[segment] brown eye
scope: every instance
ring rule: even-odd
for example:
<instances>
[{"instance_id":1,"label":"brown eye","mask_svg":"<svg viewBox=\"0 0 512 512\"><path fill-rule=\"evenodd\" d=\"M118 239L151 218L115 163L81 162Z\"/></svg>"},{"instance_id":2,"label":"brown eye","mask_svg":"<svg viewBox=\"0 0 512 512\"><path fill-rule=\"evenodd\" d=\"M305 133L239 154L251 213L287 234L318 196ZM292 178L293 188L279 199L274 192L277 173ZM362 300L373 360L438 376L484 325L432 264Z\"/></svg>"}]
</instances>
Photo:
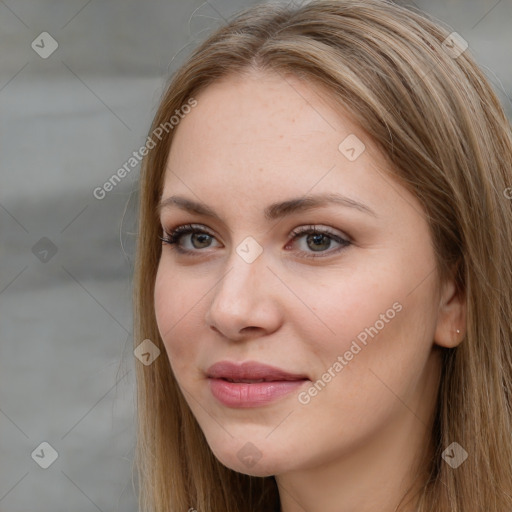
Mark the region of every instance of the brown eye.
<instances>
[{"instance_id":1,"label":"brown eye","mask_svg":"<svg viewBox=\"0 0 512 512\"><path fill-rule=\"evenodd\" d=\"M198 250L210 247L211 241L215 239L214 236L203 228L198 227L189 224L176 227L176 228L167 232L165 237L159 237L163 243L170 245L179 252L184 253L198 252L195 250ZM182 239L189 235L190 235L191 248L183 248Z\"/></svg>"},{"instance_id":2,"label":"brown eye","mask_svg":"<svg viewBox=\"0 0 512 512\"><path fill-rule=\"evenodd\" d=\"M337 234L325 228L321 229L314 226L308 226L310 227L298 228L292 232L292 241L295 242L295 241L303 238L306 242L302 249L298 250L300 254L306 257L321 257L313 253L326 253L330 255L339 251L352 244L348 239L343 238ZM327 251L331 246L333 242L339 244L340 247L332 251Z\"/></svg>"}]
</instances>

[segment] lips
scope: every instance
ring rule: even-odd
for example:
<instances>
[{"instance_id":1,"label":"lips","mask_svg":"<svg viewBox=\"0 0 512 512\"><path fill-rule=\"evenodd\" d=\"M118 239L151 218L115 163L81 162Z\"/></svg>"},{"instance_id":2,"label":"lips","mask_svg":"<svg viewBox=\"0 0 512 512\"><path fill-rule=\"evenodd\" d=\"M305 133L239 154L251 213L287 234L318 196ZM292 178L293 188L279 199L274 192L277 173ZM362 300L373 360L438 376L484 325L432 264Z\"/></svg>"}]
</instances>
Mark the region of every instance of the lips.
<instances>
[{"instance_id":1,"label":"lips","mask_svg":"<svg viewBox=\"0 0 512 512\"><path fill-rule=\"evenodd\" d=\"M223 379L230 382L237 383L254 383L284 381L291 381L306 380L307 376L303 374L299 374L291 373L279 368L256 362L248 361L238 364L227 361L221 361L211 366L207 371L207 377L215 379Z\"/></svg>"},{"instance_id":2,"label":"lips","mask_svg":"<svg viewBox=\"0 0 512 512\"><path fill-rule=\"evenodd\" d=\"M210 391L220 404L232 408L252 408L264 406L288 395L304 386L310 380L303 374L292 373L279 368L252 361L243 362L239 364L227 361L221 361L211 366L206 372Z\"/></svg>"}]
</instances>

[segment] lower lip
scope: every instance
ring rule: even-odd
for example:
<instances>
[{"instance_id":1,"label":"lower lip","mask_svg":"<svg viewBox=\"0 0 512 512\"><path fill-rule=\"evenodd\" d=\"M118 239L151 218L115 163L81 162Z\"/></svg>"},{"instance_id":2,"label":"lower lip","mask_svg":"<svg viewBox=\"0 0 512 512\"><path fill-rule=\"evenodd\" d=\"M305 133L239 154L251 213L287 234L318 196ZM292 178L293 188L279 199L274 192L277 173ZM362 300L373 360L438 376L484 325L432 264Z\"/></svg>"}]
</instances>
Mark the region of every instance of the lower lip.
<instances>
[{"instance_id":1,"label":"lower lip","mask_svg":"<svg viewBox=\"0 0 512 512\"><path fill-rule=\"evenodd\" d=\"M237 408L246 408L262 406L294 391L308 381L306 380L284 381L273 381L254 383L235 383L220 379L209 378L210 389L214 397L225 406Z\"/></svg>"}]
</instances>

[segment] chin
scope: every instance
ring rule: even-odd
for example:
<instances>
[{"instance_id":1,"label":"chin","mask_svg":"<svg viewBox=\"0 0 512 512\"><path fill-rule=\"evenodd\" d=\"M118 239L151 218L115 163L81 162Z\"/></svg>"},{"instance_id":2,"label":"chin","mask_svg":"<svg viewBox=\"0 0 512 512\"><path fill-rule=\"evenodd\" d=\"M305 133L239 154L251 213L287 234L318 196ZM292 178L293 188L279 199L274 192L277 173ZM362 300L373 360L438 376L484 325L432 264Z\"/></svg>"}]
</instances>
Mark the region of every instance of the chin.
<instances>
[{"instance_id":1,"label":"chin","mask_svg":"<svg viewBox=\"0 0 512 512\"><path fill-rule=\"evenodd\" d=\"M225 466L234 471L244 474L257 477L267 477L290 470L290 461L285 454L281 454L277 448L272 446L262 447L250 441L235 441L231 446L214 447L210 446L216 458Z\"/></svg>"},{"instance_id":2,"label":"chin","mask_svg":"<svg viewBox=\"0 0 512 512\"><path fill-rule=\"evenodd\" d=\"M218 459L223 465L236 472L256 477L266 477L275 475L283 471L282 465L275 463L275 461L266 461L265 463L261 460L253 465L240 462L236 456L234 458L231 453L222 458L217 457Z\"/></svg>"}]
</instances>

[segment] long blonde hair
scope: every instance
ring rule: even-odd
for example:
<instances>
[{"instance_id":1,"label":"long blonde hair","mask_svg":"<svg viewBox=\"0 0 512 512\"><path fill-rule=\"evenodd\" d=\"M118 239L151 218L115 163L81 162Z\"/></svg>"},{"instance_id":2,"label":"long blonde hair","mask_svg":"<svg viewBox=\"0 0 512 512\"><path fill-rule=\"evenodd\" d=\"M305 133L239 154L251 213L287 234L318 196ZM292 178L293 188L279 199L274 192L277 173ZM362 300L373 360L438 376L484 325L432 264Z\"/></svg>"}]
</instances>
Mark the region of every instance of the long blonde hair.
<instances>
[{"instance_id":1,"label":"long blonde hair","mask_svg":"<svg viewBox=\"0 0 512 512\"><path fill-rule=\"evenodd\" d=\"M459 55L450 52L453 39L446 44L450 31L423 15L383 0L315 1L294 7L264 4L246 10L210 36L175 74L162 99L150 132L163 125L195 95L219 78L246 72L250 67L296 76L324 87L332 98L351 113L391 160L396 177L420 200L429 221L440 277L455 276L459 291L465 295L467 310L466 338L454 349L444 349L443 370L432 436L436 449L433 457L422 462L428 476L417 500L417 512L503 512L512 510L512 443L511 404L512 382L512 187L512 129L492 88L467 49ZM195 509L200 512L269 512L280 502L274 477L252 477L229 470L214 457L174 378L156 323L153 296L155 278L161 250L160 229L156 208L161 195L166 162L175 129L168 129L143 161L139 195L139 227L134 294L134 326L135 346L148 337L163 353L149 366L137 363L137 407L138 419L137 462L141 512L175 512ZM467 460L455 470L442 460L441 452L455 440L469 453Z\"/></svg>"}]
</instances>

